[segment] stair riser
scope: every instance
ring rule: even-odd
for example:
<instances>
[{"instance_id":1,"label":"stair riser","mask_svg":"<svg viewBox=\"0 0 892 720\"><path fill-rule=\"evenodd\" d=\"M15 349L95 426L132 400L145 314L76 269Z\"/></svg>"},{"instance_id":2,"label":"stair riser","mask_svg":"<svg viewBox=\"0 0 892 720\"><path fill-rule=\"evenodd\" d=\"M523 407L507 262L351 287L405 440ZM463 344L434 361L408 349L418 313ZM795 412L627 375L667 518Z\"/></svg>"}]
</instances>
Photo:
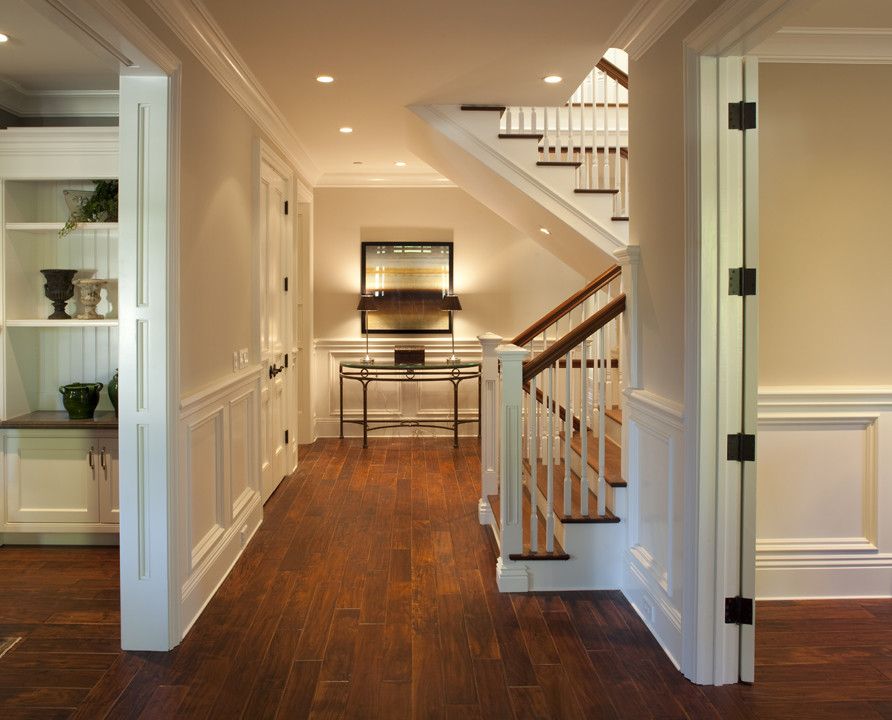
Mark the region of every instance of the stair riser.
<instances>
[{"instance_id":1,"label":"stair riser","mask_svg":"<svg viewBox=\"0 0 892 720\"><path fill-rule=\"evenodd\" d=\"M605 420L605 425L606 437L621 446L622 440L622 425L612 418L606 415ZM564 449L562 444L560 435L557 434L561 428L556 428L556 434L554 440L553 451L556 462L563 457ZM546 436L542 435L540 439L538 454L540 460L546 456L547 448L547 443ZM597 430L597 416L595 416L594 421L590 420L589 430ZM527 442L531 441L528 433Z\"/></svg>"}]
</instances>

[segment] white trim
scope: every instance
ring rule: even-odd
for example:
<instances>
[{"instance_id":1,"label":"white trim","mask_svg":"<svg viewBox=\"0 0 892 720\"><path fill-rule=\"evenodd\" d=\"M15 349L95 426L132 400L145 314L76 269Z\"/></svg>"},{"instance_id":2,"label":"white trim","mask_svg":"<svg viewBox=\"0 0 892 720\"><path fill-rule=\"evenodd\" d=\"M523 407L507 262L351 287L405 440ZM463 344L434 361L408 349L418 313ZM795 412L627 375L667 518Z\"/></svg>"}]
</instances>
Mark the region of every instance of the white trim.
<instances>
[{"instance_id":1,"label":"white trim","mask_svg":"<svg viewBox=\"0 0 892 720\"><path fill-rule=\"evenodd\" d=\"M813 0L727 0L685 39L684 45L702 55L721 56L749 54L756 46L781 28L786 17L800 8L807 8Z\"/></svg>"},{"instance_id":2,"label":"white trim","mask_svg":"<svg viewBox=\"0 0 892 720\"><path fill-rule=\"evenodd\" d=\"M183 398L179 404L180 418L192 414L199 407L205 404L212 403L219 399L228 395L234 387L241 387L253 381L260 376L262 366L258 364L231 375L223 378Z\"/></svg>"},{"instance_id":3,"label":"white trim","mask_svg":"<svg viewBox=\"0 0 892 720\"><path fill-rule=\"evenodd\" d=\"M326 173L320 176L316 183L316 187L343 188L374 188L378 187L401 188L423 187L428 188L453 188L457 187L452 181L436 172L418 173L398 173L386 172L380 173L364 172L362 173Z\"/></svg>"},{"instance_id":4,"label":"white trim","mask_svg":"<svg viewBox=\"0 0 892 720\"><path fill-rule=\"evenodd\" d=\"M892 64L892 28L850 28L784 27L756 47L753 52L761 62L859 64Z\"/></svg>"},{"instance_id":5,"label":"white trim","mask_svg":"<svg viewBox=\"0 0 892 720\"><path fill-rule=\"evenodd\" d=\"M20 117L117 117L119 108L119 95L117 90L61 90L43 91L29 90L10 80L0 78L0 108Z\"/></svg>"},{"instance_id":6,"label":"white trim","mask_svg":"<svg viewBox=\"0 0 892 720\"><path fill-rule=\"evenodd\" d=\"M316 185L320 172L293 131L284 115L274 103L208 10L200 0L146 0L149 4L246 113L274 143L276 148L310 185Z\"/></svg>"},{"instance_id":7,"label":"white trim","mask_svg":"<svg viewBox=\"0 0 892 720\"><path fill-rule=\"evenodd\" d=\"M892 386L767 386L759 388L758 401L760 412L760 423L767 412L781 410L788 413L800 413L806 411L833 412L837 413L844 412L883 411L887 412L892 411Z\"/></svg>"},{"instance_id":8,"label":"white trim","mask_svg":"<svg viewBox=\"0 0 892 720\"><path fill-rule=\"evenodd\" d=\"M12 127L0 131L0 158L24 157L22 158L43 157L56 158L70 156L74 157L86 155L103 156L118 161L119 131L117 127L68 127L64 128L50 127ZM4 169L4 177L10 177L11 173Z\"/></svg>"},{"instance_id":9,"label":"white trim","mask_svg":"<svg viewBox=\"0 0 892 720\"><path fill-rule=\"evenodd\" d=\"M694 4L695 0L639 0L621 23L608 42L608 47L618 47L626 50L632 60L637 60Z\"/></svg>"}]
</instances>

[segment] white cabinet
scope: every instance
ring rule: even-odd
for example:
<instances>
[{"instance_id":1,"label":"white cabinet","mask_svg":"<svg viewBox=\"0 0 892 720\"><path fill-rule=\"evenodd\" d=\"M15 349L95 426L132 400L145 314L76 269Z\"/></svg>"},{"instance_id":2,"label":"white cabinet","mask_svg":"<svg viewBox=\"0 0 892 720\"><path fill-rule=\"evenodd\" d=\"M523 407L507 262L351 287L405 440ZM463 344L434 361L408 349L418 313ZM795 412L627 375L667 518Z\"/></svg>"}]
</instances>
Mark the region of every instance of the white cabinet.
<instances>
[{"instance_id":1,"label":"white cabinet","mask_svg":"<svg viewBox=\"0 0 892 720\"><path fill-rule=\"evenodd\" d=\"M116 532L118 520L118 462L117 439L114 435L82 431L36 430L3 430L5 497L5 532L33 532L42 533L65 532Z\"/></svg>"}]
</instances>

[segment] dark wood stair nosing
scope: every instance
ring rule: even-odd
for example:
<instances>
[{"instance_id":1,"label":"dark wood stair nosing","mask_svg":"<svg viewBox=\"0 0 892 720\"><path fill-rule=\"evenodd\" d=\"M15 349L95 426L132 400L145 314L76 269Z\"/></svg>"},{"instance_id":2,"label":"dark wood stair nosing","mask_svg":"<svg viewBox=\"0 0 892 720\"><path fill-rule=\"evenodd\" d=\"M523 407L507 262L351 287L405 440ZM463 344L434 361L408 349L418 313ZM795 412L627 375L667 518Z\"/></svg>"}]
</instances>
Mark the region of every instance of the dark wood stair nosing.
<instances>
[{"instance_id":1,"label":"dark wood stair nosing","mask_svg":"<svg viewBox=\"0 0 892 720\"><path fill-rule=\"evenodd\" d=\"M614 216L610 218L613 221L628 222L629 220L629 216Z\"/></svg>"},{"instance_id":2,"label":"dark wood stair nosing","mask_svg":"<svg viewBox=\"0 0 892 720\"><path fill-rule=\"evenodd\" d=\"M619 189L607 188L578 188L573 191L578 194L617 194L620 192Z\"/></svg>"},{"instance_id":3,"label":"dark wood stair nosing","mask_svg":"<svg viewBox=\"0 0 892 720\"><path fill-rule=\"evenodd\" d=\"M537 166L544 167L572 167L577 168L582 165L582 161L537 161Z\"/></svg>"},{"instance_id":4,"label":"dark wood stair nosing","mask_svg":"<svg viewBox=\"0 0 892 720\"><path fill-rule=\"evenodd\" d=\"M464 104L459 107L463 111L489 111L502 113L506 110L506 106L496 105L486 105Z\"/></svg>"},{"instance_id":5,"label":"dark wood stair nosing","mask_svg":"<svg viewBox=\"0 0 892 720\"><path fill-rule=\"evenodd\" d=\"M543 138L543 134L539 133L499 133L498 137L501 139L531 139L540 140Z\"/></svg>"},{"instance_id":6,"label":"dark wood stair nosing","mask_svg":"<svg viewBox=\"0 0 892 720\"><path fill-rule=\"evenodd\" d=\"M554 540L555 550L551 552L530 552L528 544L524 544L525 552L521 553L509 553L509 560L530 560L541 561L545 560L566 561L572 557L563 549L555 535ZM500 495L490 495L488 498L492 510L496 525L500 528ZM526 502L532 503L532 499L529 494L528 490L525 485L523 489L524 498ZM544 524L544 518L536 505L537 516ZM527 521L529 513L524 511L522 520ZM545 537L540 527L540 537Z\"/></svg>"}]
</instances>

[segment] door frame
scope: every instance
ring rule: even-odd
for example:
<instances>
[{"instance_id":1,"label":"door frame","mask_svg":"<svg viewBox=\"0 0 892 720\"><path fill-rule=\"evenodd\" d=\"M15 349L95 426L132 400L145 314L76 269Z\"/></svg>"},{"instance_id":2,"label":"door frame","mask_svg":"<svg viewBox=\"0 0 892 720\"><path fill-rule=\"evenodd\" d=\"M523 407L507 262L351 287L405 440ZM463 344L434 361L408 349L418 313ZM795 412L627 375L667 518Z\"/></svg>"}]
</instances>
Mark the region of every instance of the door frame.
<instances>
[{"instance_id":1,"label":"door frame","mask_svg":"<svg viewBox=\"0 0 892 720\"><path fill-rule=\"evenodd\" d=\"M685 426L684 589L682 615L682 671L689 679L702 684L728 684L741 680L740 631L724 622L724 598L736 595L754 576L755 567L741 568L741 532L753 533L749 517L741 528L741 495L716 480L727 473L726 414L728 409L741 402L742 357L737 359L740 375L734 383L729 381L734 362L728 340L743 327L734 327L735 317L720 310L727 299L728 246L724 245L724 228L730 221L744 223L744 183L723 181L719 169L744 159L720 131L720 121L726 121L729 89L745 90L729 76L730 58L741 58L783 25L786 15L808 4L808 0L727 0L684 40L685 186ZM743 403L748 411L756 405L754 368L750 368ZM758 194L758 176L751 174L746 178L746 193ZM738 208L738 217L723 216L727 208ZM754 470L746 470L747 483L754 479ZM743 680L752 680L744 666ZM748 331L756 326L750 317Z\"/></svg>"},{"instance_id":2,"label":"door frame","mask_svg":"<svg viewBox=\"0 0 892 720\"><path fill-rule=\"evenodd\" d=\"M121 172L120 254L133 260L121 272L121 296L132 292L133 302L121 302L120 367L121 386L120 397L119 464L121 477L137 478L133 488L122 484L120 496L120 524L121 647L125 650L167 651L177 645L182 637L179 565L180 548L175 497L178 482L179 340L179 217L181 60L127 7L116 0L47 0L66 23L120 62L121 92L119 149ZM165 162L148 164L145 159L163 157ZM147 222L148 218L163 219L160 223ZM128 246L123 239L134 238Z\"/></svg>"},{"instance_id":3,"label":"door frame","mask_svg":"<svg viewBox=\"0 0 892 720\"><path fill-rule=\"evenodd\" d=\"M253 178L253 246L252 255L254 283L252 310L255 332L252 338L251 354L253 363L258 366L261 362L262 345L261 338L262 316L265 306L264 290L266 273L260 228L262 168L267 165L283 178L285 185L285 196L289 205L289 212L284 218L286 240L283 261L283 270L289 279L288 301L285 305L285 315L282 319L282 345L284 352L290 355L288 368L283 379L285 398L285 423L290 433L288 445L284 448L286 476L296 469L298 435L296 423L297 413L297 360L293 352L294 301L290 299L296 297L298 275L295 265L295 218L298 212L294 171L278 152L258 136L255 140ZM260 448L260 462L265 450ZM259 410L263 412L262 396Z\"/></svg>"}]
</instances>

